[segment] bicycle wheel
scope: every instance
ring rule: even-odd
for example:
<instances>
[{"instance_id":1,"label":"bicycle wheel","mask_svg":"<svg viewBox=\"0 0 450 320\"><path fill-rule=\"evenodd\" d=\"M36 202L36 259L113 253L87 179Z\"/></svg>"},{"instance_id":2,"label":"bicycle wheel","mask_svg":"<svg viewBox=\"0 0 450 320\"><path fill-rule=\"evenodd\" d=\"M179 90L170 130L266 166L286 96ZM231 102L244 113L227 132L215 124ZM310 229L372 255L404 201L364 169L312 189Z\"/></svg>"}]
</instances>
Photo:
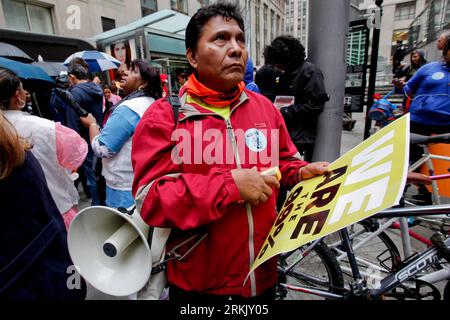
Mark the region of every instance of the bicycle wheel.
<instances>
[{"instance_id":1,"label":"bicycle wheel","mask_svg":"<svg viewBox=\"0 0 450 320\"><path fill-rule=\"evenodd\" d=\"M338 263L333 253L323 242L319 242L309 254L303 258L288 272L279 272L279 282L277 286L277 299L284 300L319 300L323 299L322 297L288 288L282 286L283 283L293 286L307 287L311 289L316 289L336 293L341 292L344 285L343 277ZM297 249L285 257L279 259L279 263L282 268L294 263L299 254Z\"/></svg>"},{"instance_id":2,"label":"bicycle wheel","mask_svg":"<svg viewBox=\"0 0 450 320\"><path fill-rule=\"evenodd\" d=\"M353 225L348 229L350 238L361 276L366 279L369 288L376 288L380 280L393 270L401 261L400 253L395 244L385 232L381 232L369 240L368 238L376 231L378 227L373 220L367 220ZM342 246L342 242L337 232L325 238L325 243L334 251L346 281L351 282L353 278L351 269L347 255Z\"/></svg>"},{"instance_id":3,"label":"bicycle wheel","mask_svg":"<svg viewBox=\"0 0 450 320\"><path fill-rule=\"evenodd\" d=\"M443 300L446 301L450 302L450 281L447 281L447 283L444 289Z\"/></svg>"}]
</instances>

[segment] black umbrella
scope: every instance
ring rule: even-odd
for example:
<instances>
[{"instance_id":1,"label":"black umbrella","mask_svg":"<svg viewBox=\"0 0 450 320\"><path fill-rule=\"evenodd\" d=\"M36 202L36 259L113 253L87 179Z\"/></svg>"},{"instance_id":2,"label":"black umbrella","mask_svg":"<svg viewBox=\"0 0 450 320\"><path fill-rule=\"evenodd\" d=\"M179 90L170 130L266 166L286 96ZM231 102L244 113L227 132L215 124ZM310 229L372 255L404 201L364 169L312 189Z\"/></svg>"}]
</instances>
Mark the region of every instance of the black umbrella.
<instances>
[{"instance_id":1,"label":"black umbrella","mask_svg":"<svg viewBox=\"0 0 450 320\"><path fill-rule=\"evenodd\" d=\"M32 65L35 65L41 67L46 73L52 77L55 77L60 75L61 71L67 71L67 67L65 66L61 63L55 62L39 61L37 62L33 62Z\"/></svg>"},{"instance_id":2,"label":"black umbrella","mask_svg":"<svg viewBox=\"0 0 450 320\"><path fill-rule=\"evenodd\" d=\"M2 42L0 42L0 57L2 57L21 62L26 63L30 63L34 61L32 58L20 49L10 44Z\"/></svg>"}]
</instances>

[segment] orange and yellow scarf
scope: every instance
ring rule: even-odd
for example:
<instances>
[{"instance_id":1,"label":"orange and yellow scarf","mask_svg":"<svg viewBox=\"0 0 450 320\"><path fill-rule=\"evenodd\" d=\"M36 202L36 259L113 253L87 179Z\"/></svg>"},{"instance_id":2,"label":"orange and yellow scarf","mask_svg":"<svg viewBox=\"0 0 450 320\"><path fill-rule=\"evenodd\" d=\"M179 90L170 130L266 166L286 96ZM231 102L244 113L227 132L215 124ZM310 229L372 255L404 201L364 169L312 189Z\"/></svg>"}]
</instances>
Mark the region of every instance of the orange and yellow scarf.
<instances>
[{"instance_id":1,"label":"orange and yellow scarf","mask_svg":"<svg viewBox=\"0 0 450 320\"><path fill-rule=\"evenodd\" d=\"M195 74L192 74L189 78L186 84L186 90L189 95L193 97L201 100L207 104L216 107L225 107L229 106L234 102L239 99L245 87L245 85L243 81L240 82L234 90L230 93L226 94L218 92L207 87L197 80Z\"/></svg>"}]
</instances>

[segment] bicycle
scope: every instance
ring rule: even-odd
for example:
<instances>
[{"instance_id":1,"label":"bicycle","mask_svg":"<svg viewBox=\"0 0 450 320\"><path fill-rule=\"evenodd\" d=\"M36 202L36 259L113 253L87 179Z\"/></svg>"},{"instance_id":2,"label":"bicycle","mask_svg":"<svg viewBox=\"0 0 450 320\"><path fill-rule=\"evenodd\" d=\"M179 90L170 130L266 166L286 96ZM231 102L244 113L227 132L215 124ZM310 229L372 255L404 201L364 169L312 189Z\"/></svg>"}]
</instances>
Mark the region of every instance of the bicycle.
<instances>
[{"instance_id":1,"label":"bicycle","mask_svg":"<svg viewBox=\"0 0 450 320\"><path fill-rule=\"evenodd\" d=\"M371 273L362 269L361 274L365 277L369 277L375 280L382 278L382 274L386 274L398 267L402 260L400 252L394 242L389 235L392 230L400 230L401 241L403 245L403 260L407 259L414 255L411 249L411 237L428 247L433 245L429 239L407 228L402 228L398 221L399 218L414 216L416 218L439 216L444 216L448 222L449 218L447 215L437 214L450 212L450 205L442 205L440 206L435 206L389 209L382 212L382 217L388 220L383 220L377 215L361 222L365 229L354 231L355 224L349 227L350 237L355 255L360 267L363 267ZM333 241L327 241L328 245L337 255L337 259L345 275L348 276L351 271L348 260L346 260L346 252L342 249L342 245L341 241L336 241L331 234L330 237ZM445 279L450 279L450 268L449 271L441 274L437 279L430 276L429 282L433 283L441 281ZM442 232L449 233L448 224L445 224L446 228L432 226L432 230ZM441 269L441 266L437 266L437 269ZM436 270L432 270L431 275Z\"/></svg>"},{"instance_id":2,"label":"bicycle","mask_svg":"<svg viewBox=\"0 0 450 320\"><path fill-rule=\"evenodd\" d=\"M344 229L339 232L342 238L342 244L347 256L350 265L352 281L348 287L336 287L332 281L325 281L321 283L321 287L317 286L313 286L313 282L303 282L307 285L300 284L294 285L287 282L279 282L278 287L282 287L289 291L296 291L328 299L347 299L354 298L377 299L384 297L391 297L400 299L405 298L414 298L419 299L429 297L436 299L441 297L439 291L431 285L423 280L415 278L410 279L421 272L426 268L433 265L440 264L438 256L443 255L448 263L450 255L450 238L445 239L434 237L434 245L423 252L408 259L398 264L384 277L380 279L378 287L368 288L366 280L361 276L359 261L353 250L352 241L347 229ZM419 207L413 211L400 208L378 214L384 217L395 216L423 214L423 209ZM449 208L446 205L445 209L441 207L435 208L428 208L428 214L438 214L447 213ZM444 298L449 299L450 284L448 282L444 291L446 295ZM421 289L425 287L431 288L431 292L422 294ZM316 245L322 241L318 240L308 246ZM327 265L324 269L328 270L333 267ZM404 290L398 293L397 288Z\"/></svg>"}]
</instances>

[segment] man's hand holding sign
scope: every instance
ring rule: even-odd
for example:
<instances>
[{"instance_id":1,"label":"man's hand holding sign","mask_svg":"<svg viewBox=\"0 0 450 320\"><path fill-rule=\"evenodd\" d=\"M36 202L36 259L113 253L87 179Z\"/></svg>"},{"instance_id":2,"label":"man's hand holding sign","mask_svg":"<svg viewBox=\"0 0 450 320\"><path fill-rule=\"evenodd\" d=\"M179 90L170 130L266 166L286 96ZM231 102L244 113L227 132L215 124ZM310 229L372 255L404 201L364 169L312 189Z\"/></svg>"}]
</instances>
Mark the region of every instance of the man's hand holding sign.
<instances>
[{"instance_id":1,"label":"man's hand holding sign","mask_svg":"<svg viewBox=\"0 0 450 320\"><path fill-rule=\"evenodd\" d=\"M272 168L262 172L258 172L256 167L251 169L236 169L231 171L234 180L239 190L242 201L243 202L247 201L256 207L261 202L265 202L272 194L274 189L279 189L280 185L279 182L281 179L281 173L278 167ZM329 162L313 162L301 168L298 173L299 180L303 180L310 179L315 176L321 175L327 173Z\"/></svg>"},{"instance_id":2,"label":"man's hand holding sign","mask_svg":"<svg viewBox=\"0 0 450 320\"><path fill-rule=\"evenodd\" d=\"M292 189L261 250L256 257L252 267L251 272L264 262L280 253L288 252L314 240L330 234L366 218L386 208L397 204L402 194L407 175L409 148L409 115L406 115L384 128L331 164L323 163L316 163L303 167L298 173L303 180ZM307 179L318 174L324 175Z\"/></svg>"}]
</instances>

